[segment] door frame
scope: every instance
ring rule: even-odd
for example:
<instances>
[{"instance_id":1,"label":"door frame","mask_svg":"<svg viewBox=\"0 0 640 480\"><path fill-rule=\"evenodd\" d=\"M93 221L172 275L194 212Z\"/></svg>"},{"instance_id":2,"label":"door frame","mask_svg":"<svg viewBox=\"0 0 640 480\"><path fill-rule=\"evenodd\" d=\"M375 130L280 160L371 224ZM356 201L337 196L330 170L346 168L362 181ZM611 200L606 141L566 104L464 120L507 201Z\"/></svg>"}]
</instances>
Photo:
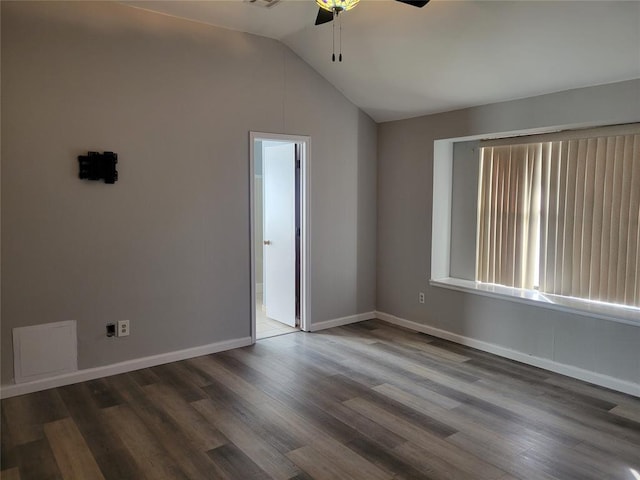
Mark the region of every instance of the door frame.
<instances>
[{"instance_id":1,"label":"door frame","mask_svg":"<svg viewBox=\"0 0 640 480\"><path fill-rule=\"evenodd\" d=\"M250 296L251 318L251 344L256 343L256 276L255 253L255 167L254 146L256 140L270 141L287 141L301 145L300 185L301 207L301 243L300 247L301 253L300 263L301 273L300 298L300 330L310 332L310 271L309 267L310 239L310 189L309 185L311 148L311 136L306 136L249 131L249 195L250 217Z\"/></svg>"}]
</instances>

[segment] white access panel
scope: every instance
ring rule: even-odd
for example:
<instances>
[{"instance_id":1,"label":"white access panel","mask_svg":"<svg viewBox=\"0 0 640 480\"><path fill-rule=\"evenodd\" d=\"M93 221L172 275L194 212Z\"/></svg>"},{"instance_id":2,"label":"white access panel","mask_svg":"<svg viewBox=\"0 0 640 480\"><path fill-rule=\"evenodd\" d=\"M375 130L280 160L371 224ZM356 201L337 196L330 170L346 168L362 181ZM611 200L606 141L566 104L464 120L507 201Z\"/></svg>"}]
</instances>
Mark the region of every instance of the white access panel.
<instances>
[{"instance_id":1,"label":"white access panel","mask_svg":"<svg viewBox=\"0 0 640 480\"><path fill-rule=\"evenodd\" d=\"M15 383L20 383L47 378L65 373L77 371L77 333L75 320L65 321L18 328L13 328L14 364Z\"/></svg>"}]
</instances>

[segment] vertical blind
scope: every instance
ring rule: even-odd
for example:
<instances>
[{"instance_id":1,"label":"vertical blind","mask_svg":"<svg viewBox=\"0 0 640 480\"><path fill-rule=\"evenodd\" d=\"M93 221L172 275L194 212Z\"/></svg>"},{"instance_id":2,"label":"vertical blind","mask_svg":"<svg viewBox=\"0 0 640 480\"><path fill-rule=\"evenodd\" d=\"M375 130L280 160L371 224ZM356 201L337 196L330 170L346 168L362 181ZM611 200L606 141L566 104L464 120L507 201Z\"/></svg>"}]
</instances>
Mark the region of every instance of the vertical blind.
<instances>
[{"instance_id":1,"label":"vertical blind","mask_svg":"<svg viewBox=\"0 0 640 480\"><path fill-rule=\"evenodd\" d=\"M539 229L539 196L541 143L535 144L485 148L481 148L480 184L478 230L477 276L479 281L521 288L533 289L536 278Z\"/></svg>"},{"instance_id":2,"label":"vertical blind","mask_svg":"<svg viewBox=\"0 0 640 480\"><path fill-rule=\"evenodd\" d=\"M593 135L583 138L481 148L481 166L479 184L477 281L529 289L538 288L541 292L640 307L640 133Z\"/></svg>"}]
</instances>

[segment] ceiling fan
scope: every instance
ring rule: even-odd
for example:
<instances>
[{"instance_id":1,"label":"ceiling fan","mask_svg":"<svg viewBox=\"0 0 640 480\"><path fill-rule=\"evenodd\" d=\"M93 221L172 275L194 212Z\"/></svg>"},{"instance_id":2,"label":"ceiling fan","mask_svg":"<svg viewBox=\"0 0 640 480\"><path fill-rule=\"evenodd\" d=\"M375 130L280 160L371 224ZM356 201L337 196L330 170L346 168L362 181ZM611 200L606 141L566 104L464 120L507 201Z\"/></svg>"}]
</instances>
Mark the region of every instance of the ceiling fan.
<instances>
[{"instance_id":1,"label":"ceiling fan","mask_svg":"<svg viewBox=\"0 0 640 480\"><path fill-rule=\"evenodd\" d=\"M315 23L315 25L319 25L331 22L338 19L338 22L333 22L333 49L332 60L334 63L336 59L335 48L336 38L335 27L335 23L339 23L339 62L342 62L342 45L341 36L342 28L339 15L342 12L350 10L358 4L360 0L316 0L319 9ZM394 0L396 1L420 8L424 7L431 0Z\"/></svg>"},{"instance_id":2,"label":"ceiling fan","mask_svg":"<svg viewBox=\"0 0 640 480\"><path fill-rule=\"evenodd\" d=\"M341 12L350 10L358 4L359 0L315 0L319 7L319 9L315 23L315 25L321 25L333 21ZM430 0L423 1L407 0L394 0L396 1L420 8L424 7Z\"/></svg>"}]
</instances>

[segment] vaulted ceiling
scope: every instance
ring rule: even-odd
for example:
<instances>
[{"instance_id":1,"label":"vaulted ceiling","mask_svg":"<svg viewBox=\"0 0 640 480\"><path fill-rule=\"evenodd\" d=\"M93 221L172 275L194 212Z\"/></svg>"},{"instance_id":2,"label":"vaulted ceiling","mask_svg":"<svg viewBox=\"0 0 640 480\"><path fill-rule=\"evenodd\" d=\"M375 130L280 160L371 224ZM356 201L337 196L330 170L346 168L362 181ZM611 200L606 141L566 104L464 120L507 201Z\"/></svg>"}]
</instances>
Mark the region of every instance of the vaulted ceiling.
<instances>
[{"instance_id":1,"label":"vaulted ceiling","mask_svg":"<svg viewBox=\"0 0 640 480\"><path fill-rule=\"evenodd\" d=\"M212 1L127 1L129 5L222 27L278 39L288 46L377 122L393 120L575 88L640 78L640 1L556 1L534 0L491 1L477 0L467 1L433 0L421 9L390 0L362 0L356 8L341 15L343 63L332 62L332 23L314 27L317 10L314 0L283 0L268 8L244 0Z\"/></svg>"}]
</instances>

